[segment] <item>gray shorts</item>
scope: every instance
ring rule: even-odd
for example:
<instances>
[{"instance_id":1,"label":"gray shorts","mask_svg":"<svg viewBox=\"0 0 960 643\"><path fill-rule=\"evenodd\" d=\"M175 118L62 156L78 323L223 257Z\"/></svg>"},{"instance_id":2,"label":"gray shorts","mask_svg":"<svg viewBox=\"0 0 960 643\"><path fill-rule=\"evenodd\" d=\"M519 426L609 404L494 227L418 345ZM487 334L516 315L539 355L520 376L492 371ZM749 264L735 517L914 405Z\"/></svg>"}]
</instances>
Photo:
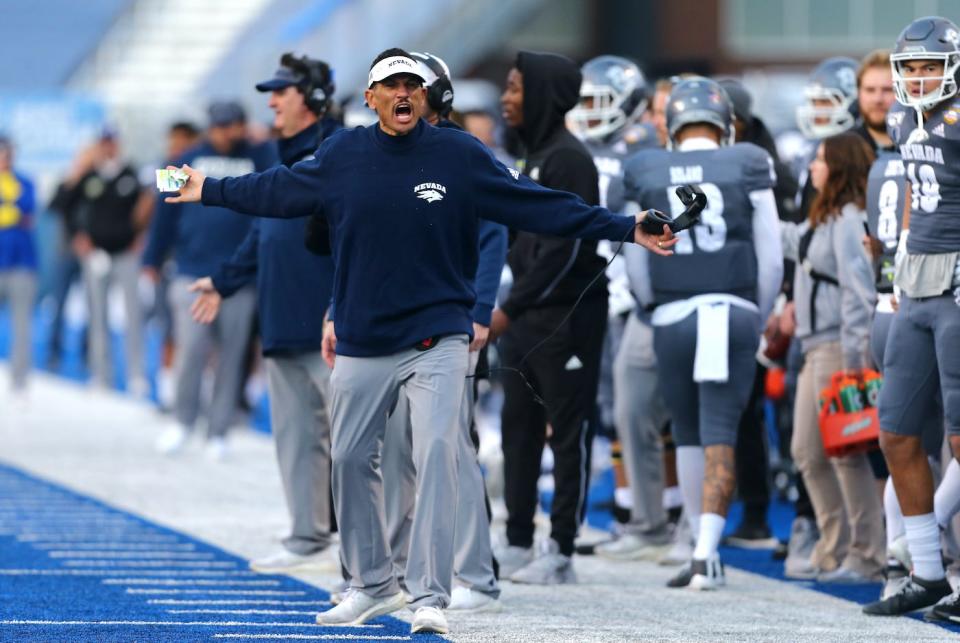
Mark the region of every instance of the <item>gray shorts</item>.
<instances>
[{"instance_id":1,"label":"gray shorts","mask_svg":"<svg viewBox=\"0 0 960 643\"><path fill-rule=\"evenodd\" d=\"M936 415L936 400L938 390L941 395L944 418L944 427L949 434L960 434L960 308L952 296L942 296L919 299L902 297L899 310L893 317L885 350L883 368L884 382L879 401L880 424L884 431L901 435L920 436L931 424L929 418Z\"/></svg>"},{"instance_id":2,"label":"gray shorts","mask_svg":"<svg viewBox=\"0 0 960 643\"><path fill-rule=\"evenodd\" d=\"M731 305L729 316L728 347L729 375L727 382L694 382L693 375L697 338L697 313L692 314L675 324L654 327L654 347L659 367L660 390L672 417L673 438L677 446L708 446L720 444L735 446L740 419L751 395L757 365L755 356L759 343L760 325L759 314Z\"/></svg>"}]
</instances>

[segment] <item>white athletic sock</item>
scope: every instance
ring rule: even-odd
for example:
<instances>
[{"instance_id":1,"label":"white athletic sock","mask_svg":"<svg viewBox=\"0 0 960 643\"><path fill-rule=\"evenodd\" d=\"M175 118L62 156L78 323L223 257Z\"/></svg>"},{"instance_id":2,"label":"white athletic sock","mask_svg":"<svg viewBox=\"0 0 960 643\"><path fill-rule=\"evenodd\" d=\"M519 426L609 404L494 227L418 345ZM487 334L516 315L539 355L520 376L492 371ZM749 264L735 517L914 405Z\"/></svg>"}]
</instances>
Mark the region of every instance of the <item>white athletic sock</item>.
<instances>
[{"instance_id":1,"label":"white athletic sock","mask_svg":"<svg viewBox=\"0 0 960 643\"><path fill-rule=\"evenodd\" d=\"M633 496L629 487L617 487L614 492L614 499L616 506L626 509L633 509Z\"/></svg>"},{"instance_id":2,"label":"white athletic sock","mask_svg":"<svg viewBox=\"0 0 960 643\"><path fill-rule=\"evenodd\" d=\"M676 462L680 489L683 497L683 508L691 528L691 533L696 536L700 533L700 516L702 509L703 486L705 471L705 458L703 448L699 446L682 446L676 448Z\"/></svg>"},{"instance_id":3,"label":"white athletic sock","mask_svg":"<svg viewBox=\"0 0 960 643\"><path fill-rule=\"evenodd\" d=\"M935 514L929 513L924 515L914 516L903 516L908 546L914 566L913 573L924 580L934 581L943 579L945 575L941 557L940 534Z\"/></svg>"},{"instance_id":4,"label":"white athletic sock","mask_svg":"<svg viewBox=\"0 0 960 643\"><path fill-rule=\"evenodd\" d=\"M700 516L700 528L695 549L693 555L694 559L703 560L708 559L715 555L720 542L725 525L726 519L722 516L712 513L705 513Z\"/></svg>"},{"instance_id":5,"label":"white athletic sock","mask_svg":"<svg viewBox=\"0 0 960 643\"><path fill-rule=\"evenodd\" d=\"M883 499L886 521L886 534L887 550L889 551L896 539L904 535L905 531L903 516L897 496L892 481L892 477L888 477L885 484Z\"/></svg>"},{"instance_id":6,"label":"white athletic sock","mask_svg":"<svg viewBox=\"0 0 960 643\"><path fill-rule=\"evenodd\" d=\"M947 466L942 480L935 493L934 500L934 512L939 526L945 528L960 508L960 465L955 458L951 458Z\"/></svg>"},{"instance_id":7,"label":"white athletic sock","mask_svg":"<svg viewBox=\"0 0 960 643\"><path fill-rule=\"evenodd\" d=\"M682 506L683 502L683 497L681 492L679 486L672 486L664 489L662 496L663 508L669 510Z\"/></svg>"}]
</instances>

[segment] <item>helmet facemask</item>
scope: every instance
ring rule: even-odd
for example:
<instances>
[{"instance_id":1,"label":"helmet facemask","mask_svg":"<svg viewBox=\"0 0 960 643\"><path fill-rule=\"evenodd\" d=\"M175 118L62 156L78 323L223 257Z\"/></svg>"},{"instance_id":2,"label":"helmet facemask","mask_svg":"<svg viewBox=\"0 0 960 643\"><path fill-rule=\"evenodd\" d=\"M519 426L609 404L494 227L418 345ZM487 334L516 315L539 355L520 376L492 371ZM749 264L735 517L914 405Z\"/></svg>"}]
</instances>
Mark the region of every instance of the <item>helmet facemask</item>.
<instances>
[{"instance_id":1,"label":"helmet facemask","mask_svg":"<svg viewBox=\"0 0 960 643\"><path fill-rule=\"evenodd\" d=\"M642 101L632 115L627 115L623 109L624 96L619 96L612 86L606 85L596 85L585 81L581 86L579 103L568 114L573 131L581 138L596 141L602 141L613 135L632 122L643 112L646 106L646 101Z\"/></svg>"},{"instance_id":2,"label":"helmet facemask","mask_svg":"<svg viewBox=\"0 0 960 643\"><path fill-rule=\"evenodd\" d=\"M851 108L856 96L847 96L841 89L826 87L817 84L807 86L804 91L805 103L797 108L797 121L801 131L806 138L813 140L821 139L844 132L854 125L855 121ZM829 105L820 106L814 104L814 100L828 101Z\"/></svg>"},{"instance_id":3,"label":"helmet facemask","mask_svg":"<svg viewBox=\"0 0 960 643\"><path fill-rule=\"evenodd\" d=\"M943 101L955 96L958 90L957 79L957 73L960 68L960 52L943 53L922 51L924 52L911 52L895 53L891 55L891 66L893 78L893 86L897 100L902 104L920 111L929 111ZM941 76L906 77L903 72L903 62L915 60L929 60L943 62L943 71ZM915 97L909 92L908 83L921 82L921 95ZM937 83L936 87L928 91L923 91L926 83Z\"/></svg>"}]
</instances>

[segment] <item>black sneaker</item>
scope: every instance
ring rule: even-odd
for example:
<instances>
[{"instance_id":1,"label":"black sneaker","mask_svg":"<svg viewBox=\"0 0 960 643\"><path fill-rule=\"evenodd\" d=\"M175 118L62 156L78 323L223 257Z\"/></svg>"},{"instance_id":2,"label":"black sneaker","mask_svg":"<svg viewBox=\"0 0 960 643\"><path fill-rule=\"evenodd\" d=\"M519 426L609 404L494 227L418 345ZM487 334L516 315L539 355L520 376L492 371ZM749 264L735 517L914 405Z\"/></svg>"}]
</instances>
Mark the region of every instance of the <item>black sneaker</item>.
<instances>
[{"instance_id":1,"label":"black sneaker","mask_svg":"<svg viewBox=\"0 0 960 643\"><path fill-rule=\"evenodd\" d=\"M931 606L952 593L952 589L949 583L944 579L933 581L925 580L914 575L893 594L887 598L865 605L862 610L864 614L882 616L896 616Z\"/></svg>"},{"instance_id":2,"label":"black sneaker","mask_svg":"<svg viewBox=\"0 0 960 643\"><path fill-rule=\"evenodd\" d=\"M925 620L955 623L960 623L960 592L955 592L943 599L935 605L931 611L925 615Z\"/></svg>"},{"instance_id":3,"label":"black sneaker","mask_svg":"<svg viewBox=\"0 0 960 643\"><path fill-rule=\"evenodd\" d=\"M766 524L744 521L739 525L737 529L724 539L725 544L738 547L752 549L765 549L775 548L779 541L773 537L769 528Z\"/></svg>"},{"instance_id":4,"label":"black sneaker","mask_svg":"<svg viewBox=\"0 0 960 643\"><path fill-rule=\"evenodd\" d=\"M671 588L682 588L687 587L700 590L712 590L725 585L725 571L718 555L705 560L692 559L679 571L677 575L668 581L667 586Z\"/></svg>"},{"instance_id":5,"label":"black sneaker","mask_svg":"<svg viewBox=\"0 0 960 643\"><path fill-rule=\"evenodd\" d=\"M672 588L681 588L686 587L689 585L694 573L693 568L693 564L697 561L691 560L684 564L676 575L667 582L667 587Z\"/></svg>"}]
</instances>

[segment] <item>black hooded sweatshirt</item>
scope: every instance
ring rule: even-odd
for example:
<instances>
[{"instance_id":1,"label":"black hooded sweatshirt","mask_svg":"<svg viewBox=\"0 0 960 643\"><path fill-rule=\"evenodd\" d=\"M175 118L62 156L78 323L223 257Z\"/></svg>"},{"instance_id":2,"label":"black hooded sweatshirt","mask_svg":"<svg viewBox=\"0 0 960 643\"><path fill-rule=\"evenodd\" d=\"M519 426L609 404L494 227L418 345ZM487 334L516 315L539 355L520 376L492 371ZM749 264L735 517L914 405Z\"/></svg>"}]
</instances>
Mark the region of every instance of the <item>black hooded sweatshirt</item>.
<instances>
[{"instance_id":1,"label":"black hooded sweatshirt","mask_svg":"<svg viewBox=\"0 0 960 643\"><path fill-rule=\"evenodd\" d=\"M565 114L578 103L582 77L579 69L570 59L554 54L519 52L515 66L523 75L523 127L518 131L526 154L522 160L522 172L545 187L575 193L592 206L599 203L598 174L592 158L585 146L565 128ZM572 306L580 294L598 274L603 272L605 262L596 254L596 241L573 240L518 231L509 250L508 261L514 280L509 296L500 308L513 321L531 309ZM606 279L602 274L585 295L585 299L607 298Z\"/></svg>"}]
</instances>

